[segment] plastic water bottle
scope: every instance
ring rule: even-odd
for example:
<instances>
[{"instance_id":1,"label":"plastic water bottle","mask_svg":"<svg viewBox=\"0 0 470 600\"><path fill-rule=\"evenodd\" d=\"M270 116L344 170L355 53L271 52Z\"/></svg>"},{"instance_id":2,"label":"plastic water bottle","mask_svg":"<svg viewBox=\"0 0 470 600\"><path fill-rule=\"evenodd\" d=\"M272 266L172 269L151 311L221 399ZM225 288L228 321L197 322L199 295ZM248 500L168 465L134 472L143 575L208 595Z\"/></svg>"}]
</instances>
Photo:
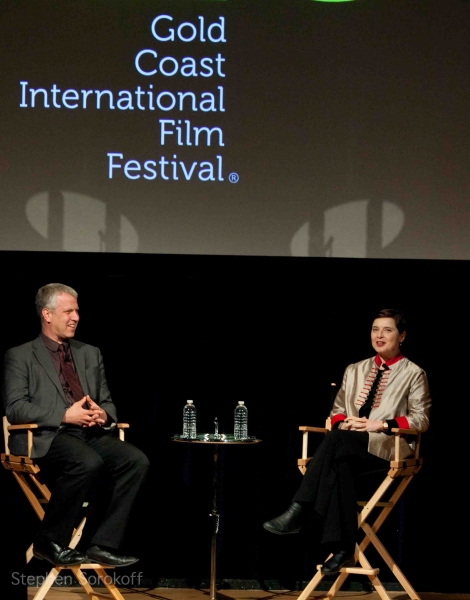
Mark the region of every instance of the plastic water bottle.
<instances>
[{"instance_id":1,"label":"plastic water bottle","mask_svg":"<svg viewBox=\"0 0 470 600\"><path fill-rule=\"evenodd\" d=\"M196 408L192 400L187 400L187 404L183 407L183 438L188 439L196 439L197 430L196 423Z\"/></svg>"},{"instance_id":2,"label":"plastic water bottle","mask_svg":"<svg viewBox=\"0 0 470 600\"><path fill-rule=\"evenodd\" d=\"M238 440L248 439L248 410L245 405L244 401L238 401L238 404L235 409L234 416L234 438Z\"/></svg>"}]
</instances>

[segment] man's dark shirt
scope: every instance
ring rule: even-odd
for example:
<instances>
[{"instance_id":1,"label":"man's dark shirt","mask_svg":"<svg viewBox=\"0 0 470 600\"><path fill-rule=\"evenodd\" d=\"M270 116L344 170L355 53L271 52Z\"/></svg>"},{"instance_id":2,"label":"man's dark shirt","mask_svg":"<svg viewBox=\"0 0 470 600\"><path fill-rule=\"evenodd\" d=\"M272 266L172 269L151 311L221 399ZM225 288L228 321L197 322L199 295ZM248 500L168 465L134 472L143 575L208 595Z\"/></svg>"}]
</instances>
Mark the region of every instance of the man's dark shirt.
<instances>
[{"instance_id":1,"label":"man's dark shirt","mask_svg":"<svg viewBox=\"0 0 470 600\"><path fill-rule=\"evenodd\" d=\"M74 402L71 390L64 377L61 370L59 354L59 343L54 341L46 336L41 332L40 336L46 347L52 360L55 369L58 376L68 404L70 407ZM73 367L73 370L76 371L69 342L65 341L63 344L65 351Z\"/></svg>"}]
</instances>

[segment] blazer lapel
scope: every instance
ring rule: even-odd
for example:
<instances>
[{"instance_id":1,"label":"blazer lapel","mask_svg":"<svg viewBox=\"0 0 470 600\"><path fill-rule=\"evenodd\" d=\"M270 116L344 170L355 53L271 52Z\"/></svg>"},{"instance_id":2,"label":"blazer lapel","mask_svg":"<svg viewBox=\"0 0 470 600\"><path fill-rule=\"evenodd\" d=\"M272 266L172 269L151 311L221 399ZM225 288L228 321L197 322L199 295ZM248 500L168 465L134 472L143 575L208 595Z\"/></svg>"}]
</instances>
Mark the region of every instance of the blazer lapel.
<instances>
[{"instance_id":1,"label":"blazer lapel","mask_svg":"<svg viewBox=\"0 0 470 600\"><path fill-rule=\"evenodd\" d=\"M56 372L52 361L48 351L46 347L42 341L40 336L33 341L33 345L34 353L39 363L40 363L46 374L51 380L54 384L58 390L64 401L66 404L66 399L58 376Z\"/></svg>"},{"instance_id":2,"label":"blazer lapel","mask_svg":"<svg viewBox=\"0 0 470 600\"><path fill-rule=\"evenodd\" d=\"M72 339L70 341L70 345L73 357L75 367L84 395L89 395L89 390L86 375L86 365L85 354L82 347L77 347Z\"/></svg>"}]
</instances>

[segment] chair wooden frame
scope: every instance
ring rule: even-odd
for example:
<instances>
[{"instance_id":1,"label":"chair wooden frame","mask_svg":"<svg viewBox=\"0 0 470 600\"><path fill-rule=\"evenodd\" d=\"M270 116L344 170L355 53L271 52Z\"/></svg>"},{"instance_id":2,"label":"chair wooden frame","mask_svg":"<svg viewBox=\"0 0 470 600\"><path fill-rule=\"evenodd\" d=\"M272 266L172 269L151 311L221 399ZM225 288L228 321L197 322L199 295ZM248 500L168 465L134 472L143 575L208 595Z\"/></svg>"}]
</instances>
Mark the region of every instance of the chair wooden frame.
<instances>
[{"instance_id":1,"label":"chair wooden frame","mask_svg":"<svg viewBox=\"0 0 470 600\"><path fill-rule=\"evenodd\" d=\"M378 531L414 477L422 467L423 461L420 455L421 433L413 429L392 428L391 432L395 437L395 459L390 462L390 467L384 479L368 501L361 501L357 504L363 508L358 514L358 526L364 534L364 539L356 545L355 556L361 567L346 567L342 569L325 596L333 599L350 574L358 574L367 576L381 599L386 600L391 600L378 576L380 569L372 567L365 555L365 551L371 542L411 600L420 600L419 596L377 536ZM310 433L320 433L327 434L331 429L331 422L328 418L325 427L318 427L300 426L299 429L302 433L302 456L298 461L298 468L304 475L308 464L311 459L308 455L308 437ZM324 577L321 572L321 565L317 565L317 572L297 599L306 600L317 587ZM400 437L405 436L413 436L415 448L413 455L404 459L400 457ZM367 523L367 519L375 509L380 511L373 524ZM387 501L381 501L388 490L390 495Z\"/></svg>"},{"instance_id":2,"label":"chair wooden frame","mask_svg":"<svg viewBox=\"0 0 470 600\"><path fill-rule=\"evenodd\" d=\"M3 428L5 448L5 453L1 453L1 462L4 468L11 472L17 481L39 519L43 519L45 512L44 505L50 501L51 493L47 486L42 482L39 474L40 469L31 456L34 430L39 427L35 424L10 425L5 415L3 421ZM114 600L124 600L124 598L105 570L115 568L97 563L84 563L69 567L54 566L50 571L34 596L33 600L43 600L61 572L66 569L70 569L87 595L92 600L97 600L101 598L109 599L109 595L99 593L92 588L83 572L85 570L94 570L99 578L111 595ZM27 432L27 456L20 456L12 455L9 451L8 439L10 431L23 430ZM68 547L75 548L80 540L86 521L85 515L78 526L74 531ZM124 432L130 425L126 423L117 423L119 439L124 440ZM26 550L26 564L33 558L33 544Z\"/></svg>"}]
</instances>

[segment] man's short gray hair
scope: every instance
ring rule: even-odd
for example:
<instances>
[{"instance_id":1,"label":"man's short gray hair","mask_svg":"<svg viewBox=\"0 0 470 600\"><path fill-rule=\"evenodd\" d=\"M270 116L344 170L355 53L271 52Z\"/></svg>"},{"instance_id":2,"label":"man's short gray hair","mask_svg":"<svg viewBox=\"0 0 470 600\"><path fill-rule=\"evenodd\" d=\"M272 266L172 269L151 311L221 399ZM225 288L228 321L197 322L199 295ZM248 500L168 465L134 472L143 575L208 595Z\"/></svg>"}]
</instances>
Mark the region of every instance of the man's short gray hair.
<instances>
[{"instance_id":1,"label":"man's short gray hair","mask_svg":"<svg viewBox=\"0 0 470 600\"><path fill-rule=\"evenodd\" d=\"M63 293L69 294L75 298L78 298L78 293L72 287L59 283L51 283L43 286L37 291L35 302L36 310L39 316L42 317L42 310L45 308L52 311L57 307L57 296Z\"/></svg>"}]
</instances>

